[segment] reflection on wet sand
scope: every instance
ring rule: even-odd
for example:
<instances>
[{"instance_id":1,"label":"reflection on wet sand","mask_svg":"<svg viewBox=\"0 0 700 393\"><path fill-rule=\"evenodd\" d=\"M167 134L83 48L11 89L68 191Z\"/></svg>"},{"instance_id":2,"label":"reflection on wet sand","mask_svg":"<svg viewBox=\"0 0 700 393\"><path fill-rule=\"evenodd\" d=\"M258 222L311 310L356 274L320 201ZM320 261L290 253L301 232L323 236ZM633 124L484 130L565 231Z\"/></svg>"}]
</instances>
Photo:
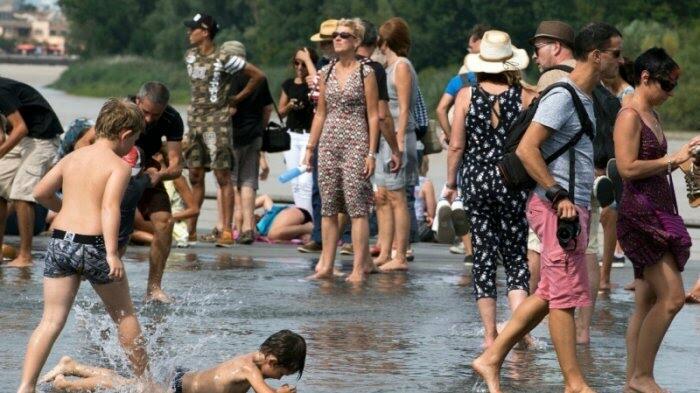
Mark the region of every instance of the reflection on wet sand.
<instances>
[{"instance_id":1,"label":"reflection on wet sand","mask_svg":"<svg viewBox=\"0 0 700 393\"><path fill-rule=\"evenodd\" d=\"M315 371L335 376L322 382L324 388L337 389L341 391L347 391L359 381L353 381L353 377L372 374L393 374L400 373L406 366L400 353L412 344L405 338L400 336L401 329L391 323L381 323L370 325L355 321L327 320L316 324L304 325L300 328L300 333L310 342L308 357L313 364Z\"/></svg>"}]
</instances>

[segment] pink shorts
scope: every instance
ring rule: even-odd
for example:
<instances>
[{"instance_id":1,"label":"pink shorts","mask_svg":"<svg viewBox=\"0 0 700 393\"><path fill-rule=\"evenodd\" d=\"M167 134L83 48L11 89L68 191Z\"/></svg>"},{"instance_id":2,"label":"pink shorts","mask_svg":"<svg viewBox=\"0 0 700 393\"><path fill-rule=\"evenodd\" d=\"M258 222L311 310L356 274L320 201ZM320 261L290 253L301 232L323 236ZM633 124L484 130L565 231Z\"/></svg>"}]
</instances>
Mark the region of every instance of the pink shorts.
<instances>
[{"instance_id":1,"label":"pink shorts","mask_svg":"<svg viewBox=\"0 0 700 393\"><path fill-rule=\"evenodd\" d=\"M581 230L577 240L576 248L572 250L564 250L560 245L556 237L557 225L557 214L549 202L534 194L533 194L527 204L527 216L530 226L542 243L540 279L536 293L542 299L548 301L550 309L564 309L589 306L592 304L589 291L589 283L585 256L588 240L588 229L590 222L590 213L587 209L577 205L576 208L581 226Z\"/></svg>"}]
</instances>

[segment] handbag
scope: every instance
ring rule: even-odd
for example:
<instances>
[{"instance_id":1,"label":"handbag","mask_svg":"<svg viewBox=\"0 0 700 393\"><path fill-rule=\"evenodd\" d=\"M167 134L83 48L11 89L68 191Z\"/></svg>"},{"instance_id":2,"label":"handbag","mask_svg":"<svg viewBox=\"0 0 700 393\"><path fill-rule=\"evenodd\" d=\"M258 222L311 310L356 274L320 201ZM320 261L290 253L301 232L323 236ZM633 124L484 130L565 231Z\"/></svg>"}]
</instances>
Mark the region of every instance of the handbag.
<instances>
[{"instance_id":1,"label":"handbag","mask_svg":"<svg viewBox=\"0 0 700 393\"><path fill-rule=\"evenodd\" d=\"M443 149L438 136L437 127L436 121L431 119L428 126L428 130L425 134L421 140L424 146L424 155L435 154L442 152Z\"/></svg>"},{"instance_id":2,"label":"handbag","mask_svg":"<svg viewBox=\"0 0 700 393\"><path fill-rule=\"evenodd\" d=\"M286 126L280 115L274 100L273 101L273 106L281 124L279 124L273 121L270 121L263 132L262 139L262 151L270 153L274 153L288 151L291 146L291 139Z\"/></svg>"}]
</instances>

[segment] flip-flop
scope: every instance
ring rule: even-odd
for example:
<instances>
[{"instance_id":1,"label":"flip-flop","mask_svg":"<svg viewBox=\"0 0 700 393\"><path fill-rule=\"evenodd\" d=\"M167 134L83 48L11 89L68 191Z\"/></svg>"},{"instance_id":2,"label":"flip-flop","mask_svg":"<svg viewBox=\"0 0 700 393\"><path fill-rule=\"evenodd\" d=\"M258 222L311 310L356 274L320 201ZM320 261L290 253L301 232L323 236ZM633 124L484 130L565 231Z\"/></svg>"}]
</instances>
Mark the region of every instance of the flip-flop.
<instances>
[{"instance_id":1,"label":"flip-flop","mask_svg":"<svg viewBox=\"0 0 700 393\"><path fill-rule=\"evenodd\" d=\"M609 177L605 176L598 176L594 181L593 188L593 192L594 196L598 201L601 207L604 208L610 206L615 200L615 192L613 183Z\"/></svg>"},{"instance_id":2,"label":"flip-flop","mask_svg":"<svg viewBox=\"0 0 700 393\"><path fill-rule=\"evenodd\" d=\"M606 173L607 177L611 180L614 187L614 196L615 200L618 204L620 203L623 191L623 183L616 164L616 160L617 159L613 158L608 161L606 168Z\"/></svg>"}]
</instances>

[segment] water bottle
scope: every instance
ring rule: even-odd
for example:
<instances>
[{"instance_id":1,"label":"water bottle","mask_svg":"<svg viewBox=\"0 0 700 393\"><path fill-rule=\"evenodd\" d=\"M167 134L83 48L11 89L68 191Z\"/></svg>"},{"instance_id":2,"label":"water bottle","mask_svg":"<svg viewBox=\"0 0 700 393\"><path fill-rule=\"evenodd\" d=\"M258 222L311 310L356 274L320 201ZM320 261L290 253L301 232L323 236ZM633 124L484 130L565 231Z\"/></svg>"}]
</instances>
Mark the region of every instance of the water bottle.
<instances>
[{"instance_id":1,"label":"water bottle","mask_svg":"<svg viewBox=\"0 0 700 393\"><path fill-rule=\"evenodd\" d=\"M307 166L305 165L300 165L299 167L293 168L286 171L281 174L278 178L278 180L282 183L286 183L290 181L300 175L306 172Z\"/></svg>"}]
</instances>

